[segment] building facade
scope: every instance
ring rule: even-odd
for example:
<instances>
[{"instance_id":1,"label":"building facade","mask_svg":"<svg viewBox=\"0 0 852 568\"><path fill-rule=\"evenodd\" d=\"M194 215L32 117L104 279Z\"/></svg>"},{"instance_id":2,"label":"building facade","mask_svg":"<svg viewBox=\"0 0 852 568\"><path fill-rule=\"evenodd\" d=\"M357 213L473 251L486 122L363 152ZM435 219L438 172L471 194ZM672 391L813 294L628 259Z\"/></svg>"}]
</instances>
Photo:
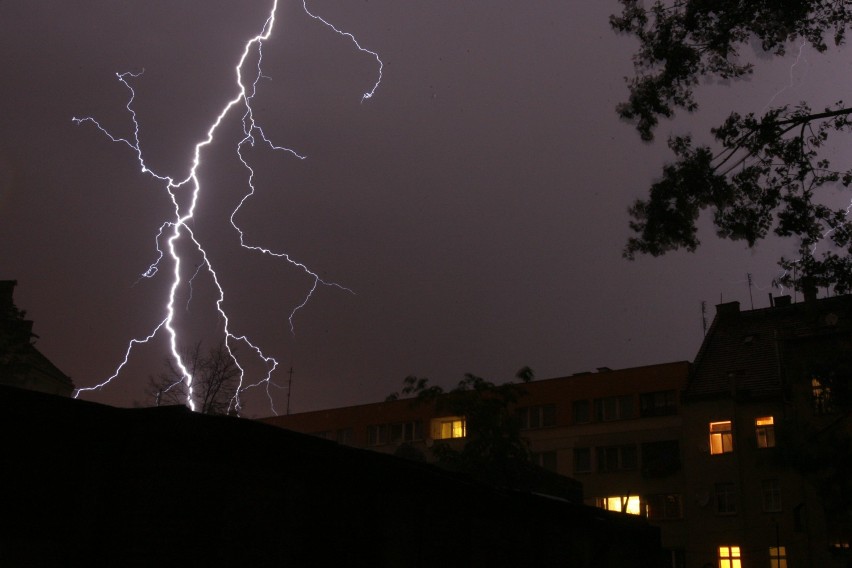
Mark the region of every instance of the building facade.
<instances>
[{"instance_id":1,"label":"building facade","mask_svg":"<svg viewBox=\"0 0 852 568\"><path fill-rule=\"evenodd\" d=\"M585 502L608 510L645 515L660 528L663 546L667 557L681 558L682 526L676 523L657 522L673 517L681 519L680 496L683 492L684 480L680 459L679 440L681 428L680 392L686 387L690 365L687 361L620 370L601 368L594 372L531 382L521 386L526 392L515 408L535 463L547 469L573 478L582 483ZM284 428L314 435L356 447L404 456L431 459L430 447L437 442L462 445L468 435L465 417L445 415L436 411L434 405L419 404L410 398L378 403L267 418L265 422ZM666 501L673 495L679 496L674 502Z\"/></svg>"},{"instance_id":2,"label":"building facade","mask_svg":"<svg viewBox=\"0 0 852 568\"><path fill-rule=\"evenodd\" d=\"M514 409L522 425L522 432L536 464L581 482L585 503L613 511L643 516L660 529L664 557L659 565L675 568L760 568L839 567L852 565L852 431L849 419L852 397L852 295L793 303L782 295L770 308L742 311L737 302L721 304L693 363L678 362L617 370L601 368L595 372L530 382ZM381 452L429 458L429 447L438 440L462 445L469 434L464 416L443 416L431 406L400 400L265 419L274 425Z\"/></svg>"},{"instance_id":3,"label":"building facade","mask_svg":"<svg viewBox=\"0 0 852 568\"><path fill-rule=\"evenodd\" d=\"M852 296L842 296L791 304L788 297L777 298L773 307L742 312L737 301L717 306L717 314L697 356L691 380L684 394L683 455L688 482L684 505L688 539L686 544L688 566L772 567L849 566L850 527L849 490L850 477L849 420L834 396L850 376L836 373L846 369L852 343Z\"/></svg>"}]
</instances>

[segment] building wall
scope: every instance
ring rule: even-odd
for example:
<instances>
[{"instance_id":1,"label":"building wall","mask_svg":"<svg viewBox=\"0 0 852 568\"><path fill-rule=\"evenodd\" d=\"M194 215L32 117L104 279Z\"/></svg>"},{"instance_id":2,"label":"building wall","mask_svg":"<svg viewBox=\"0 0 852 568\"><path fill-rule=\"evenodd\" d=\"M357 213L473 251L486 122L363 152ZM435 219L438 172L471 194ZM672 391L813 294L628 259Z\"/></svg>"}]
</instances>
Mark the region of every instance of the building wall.
<instances>
[{"instance_id":1,"label":"building wall","mask_svg":"<svg viewBox=\"0 0 852 568\"><path fill-rule=\"evenodd\" d=\"M644 515L646 507L645 495L683 494L684 476L679 463L659 471L643 471L643 444L679 440L682 418L680 411L680 393L686 385L690 366L686 361L619 370L600 369L596 372L531 382L522 386L528 393L518 401L517 411L527 416L527 426L522 432L538 464L582 482L586 504L600 505L599 499L617 496L640 497L639 512ZM347 444L387 453L398 452L400 443L369 444L368 428L378 425L421 421L424 426L424 438L407 443L428 458L431 442L428 424L436 415L433 406L418 404L409 399L267 418L265 422L281 427L330 439L343 441L342 432L349 431ZM651 522L661 529L663 547L680 550L684 545L684 520L679 517ZM632 447L635 454L635 462L609 472L598 457L599 448ZM667 392L672 405L663 412L643 412L643 394ZM577 449L588 449L590 460L587 471L580 471L574 459ZM617 398L614 415L604 408L613 398ZM629 418L619 414L625 404L630 404ZM578 404L587 406L588 416L578 411Z\"/></svg>"},{"instance_id":2,"label":"building wall","mask_svg":"<svg viewBox=\"0 0 852 568\"><path fill-rule=\"evenodd\" d=\"M740 548L742 566L771 566L770 548L783 549L787 567L848 565L849 554L831 546L829 536L835 528L826 523L825 504L813 483L801 473L797 455L805 438L842 418L840 414L815 415L808 367L815 361L830 361L848 349L852 317L841 317L839 325L825 326L825 316L830 313L852 316L850 297L840 297L741 313L735 303L722 305L694 366L694 374L687 389L683 411L683 454L686 483L685 517L688 537L687 566L719 566L719 546L736 546ZM730 420L732 445L731 452L713 454L710 424ZM766 448L766 435L758 436L757 418L773 417L774 445ZM736 503L731 511L728 505L728 496Z\"/></svg>"}]
</instances>

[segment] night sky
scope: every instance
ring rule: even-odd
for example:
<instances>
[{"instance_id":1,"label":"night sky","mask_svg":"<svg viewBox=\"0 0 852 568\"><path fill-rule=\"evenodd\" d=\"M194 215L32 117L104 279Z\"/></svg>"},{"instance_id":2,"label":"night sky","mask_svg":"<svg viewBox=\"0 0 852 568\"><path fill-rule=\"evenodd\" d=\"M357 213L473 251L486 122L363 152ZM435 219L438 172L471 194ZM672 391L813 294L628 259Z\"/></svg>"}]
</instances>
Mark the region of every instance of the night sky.
<instances>
[{"instance_id":1,"label":"night sky","mask_svg":"<svg viewBox=\"0 0 852 568\"><path fill-rule=\"evenodd\" d=\"M769 61L747 48L742 54L758 63L758 72L744 83L703 85L697 93L702 112L661 125L656 143L643 144L631 126L618 120L614 108L625 96L635 42L612 33L607 22L616 2L565 1L313 1L308 7L379 54L384 63L382 82L371 100L360 100L378 78L376 60L304 13L300 2L281 0L272 37L263 46L264 76L254 101L255 117L271 140L307 156L305 160L257 146L245 153L255 170L256 192L235 219L249 242L289 254L324 278L354 291L322 286L295 316L292 335L287 318L313 284L304 272L270 257L242 250L228 217L249 188L234 149L240 138L240 112L229 113L201 160L202 193L192 228L204 244L222 285L233 331L249 336L282 366L273 378L286 385L288 367L294 367L291 409L299 411L382 400L411 373L450 387L467 371L502 383L527 364L543 379L603 367L619 368L693 359L702 339L700 302L707 301L709 321L720 299L751 306L745 274L752 272L754 307L766 307L778 255L794 250L793 243L767 242L750 251L744 244L717 241L707 223L698 252L627 261L620 254L628 234L627 206L643 195L669 155L664 138L695 128L698 141L732 109L747 112L808 98L818 107L842 98L852 85L848 53L817 54L810 48L793 47L785 58ZM0 279L17 279L16 302L35 323L39 349L83 388L111 376L132 338L145 338L163 318L172 269L167 263L153 279L140 278L157 256L155 237L161 224L175 216L163 183L141 173L136 154L88 124L75 125L71 117L92 116L116 136L133 136L128 94L115 73L145 71L133 83L145 163L162 174L186 178L195 143L203 139L212 120L236 93L234 67L247 40L260 32L272 1L55 1L3 0L0 11ZM123 406L154 403L144 392L149 375L160 373L167 353L165 333L134 351L127 366L109 387L82 398ZM178 294L176 323L185 344L218 342L213 282L204 270ZM271 415L261 396L247 398L246 415ZM272 391L279 413L286 405L286 390Z\"/></svg>"}]
</instances>

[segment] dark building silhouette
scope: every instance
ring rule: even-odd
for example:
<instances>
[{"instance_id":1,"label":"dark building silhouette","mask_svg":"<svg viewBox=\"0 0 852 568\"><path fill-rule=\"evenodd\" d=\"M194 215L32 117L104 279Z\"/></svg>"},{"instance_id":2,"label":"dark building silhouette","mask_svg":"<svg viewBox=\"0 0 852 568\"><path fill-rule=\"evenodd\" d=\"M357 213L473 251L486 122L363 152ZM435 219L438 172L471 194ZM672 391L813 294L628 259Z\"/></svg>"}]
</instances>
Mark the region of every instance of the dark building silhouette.
<instances>
[{"instance_id":1,"label":"dark building silhouette","mask_svg":"<svg viewBox=\"0 0 852 568\"><path fill-rule=\"evenodd\" d=\"M74 385L70 378L61 371L34 346L35 335L32 331L33 322L25 319L15 305L13 299L14 289L17 283L13 280L1 280L0 285L0 384L63 396L71 396L74 390Z\"/></svg>"},{"instance_id":2,"label":"dark building silhouette","mask_svg":"<svg viewBox=\"0 0 852 568\"><path fill-rule=\"evenodd\" d=\"M642 519L535 494L498 489L426 464L346 446L243 419L193 414L183 407L122 409L0 386L0 418L5 435L0 490L0 566L221 566L518 567L654 567L659 548L659 531Z\"/></svg>"}]
</instances>

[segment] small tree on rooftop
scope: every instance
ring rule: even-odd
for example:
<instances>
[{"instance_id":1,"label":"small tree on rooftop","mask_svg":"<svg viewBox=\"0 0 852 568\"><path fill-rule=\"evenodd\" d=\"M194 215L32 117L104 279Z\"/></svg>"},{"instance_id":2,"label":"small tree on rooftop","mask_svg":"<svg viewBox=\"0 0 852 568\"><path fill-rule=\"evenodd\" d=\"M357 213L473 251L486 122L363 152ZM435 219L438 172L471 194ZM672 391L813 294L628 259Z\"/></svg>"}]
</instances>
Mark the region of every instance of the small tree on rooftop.
<instances>
[{"instance_id":1,"label":"small tree on rooftop","mask_svg":"<svg viewBox=\"0 0 852 568\"><path fill-rule=\"evenodd\" d=\"M204 354L200 342L191 347L183 349L182 360L192 379L193 400L197 411L203 414L222 415L235 415L239 409L235 406L239 385L241 372L234 358L226 348L224 343L220 343ZM185 376L170 357L164 362L165 370L156 377L150 377L148 392L157 406L186 404L188 392Z\"/></svg>"}]
</instances>

